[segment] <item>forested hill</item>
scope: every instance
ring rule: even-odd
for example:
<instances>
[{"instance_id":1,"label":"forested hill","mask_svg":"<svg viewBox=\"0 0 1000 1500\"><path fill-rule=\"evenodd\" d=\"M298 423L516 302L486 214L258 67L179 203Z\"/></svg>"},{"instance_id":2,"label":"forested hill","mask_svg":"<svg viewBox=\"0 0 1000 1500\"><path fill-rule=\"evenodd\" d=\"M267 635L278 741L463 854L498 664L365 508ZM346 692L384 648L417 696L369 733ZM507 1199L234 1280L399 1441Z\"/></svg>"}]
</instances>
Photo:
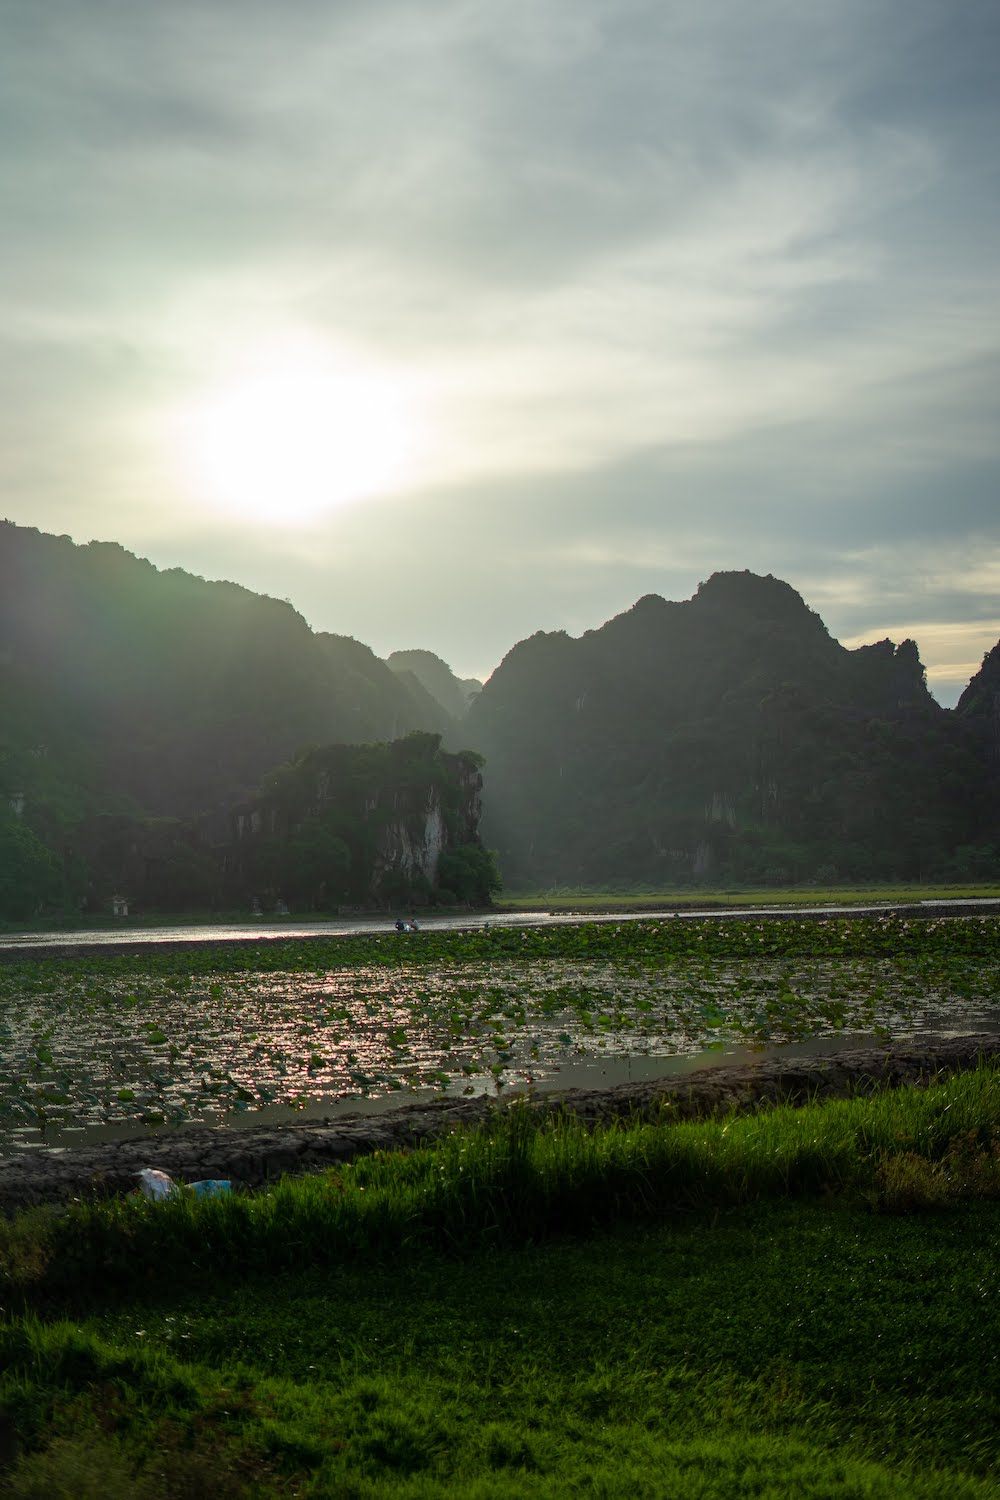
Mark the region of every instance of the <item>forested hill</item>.
<instances>
[{"instance_id":1,"label":"forested hill","mask_svg":"<svg viewBox=\"0 0 1000 1500\"><path fill-rule=\"evenodd\" d=\"M389 741L415 730L439 732L453 742L456 728L446 710L415 680L401 679L364 644L347 637L314 633L289 603L258 595L231 583L208 582L178 569L161 571L112 543L73 545L73 541L4 522L0 526L0 792L23 794L30 808L64 820L108 808L183 817L221 810L256 787L263 775L307 744Z\"/></svg>"},{"instance_id":2,"label":"forested hill","mask_svg":"<svg viewBox=\"0 0 1000 1500\"><path fill-rule=\"evenodd\" d=\"M540 633L513 648L468 711L466 737L486 758L489 769L484 838L498 849L505 878L547 884L663 883L694 878L768 880L965 877L998 872L997 729L1000 724L1000 649L990 655L955 711L944 710L929 696L915 643L884 641L852 651L842 648L789 584L747 573L719 573L682 604L651 596L582 638Z\"/></svg>"},{"instance_id":3,"label":"forested hill","mask_svg":"<svg viewBox=\"0 0 1000 1500\"><path fill-rule=\"evenodd\" d=\"M685 603L652 596L577 640L563 633L536 635L514 647L478 696L429 651L398 651L386 663L352 637L314 633L290 604L150 564L107 542L85 545L0 522L0 910L34 911L32 892L104 890L92 872L119 867L102 853L110 841L176 873L171 889L182 894L202 854L226 845L233 806L254 796L269 772L317 745L385 743L417 731L443 736L444 748L484 754L483 831L508 881L537 885L903 878L996 877L1000 870L1000 644L950 712L930 697L915 643L884 641L849 652L788 584L748 573L716 573Z\"/></svg>"}]
</instances>

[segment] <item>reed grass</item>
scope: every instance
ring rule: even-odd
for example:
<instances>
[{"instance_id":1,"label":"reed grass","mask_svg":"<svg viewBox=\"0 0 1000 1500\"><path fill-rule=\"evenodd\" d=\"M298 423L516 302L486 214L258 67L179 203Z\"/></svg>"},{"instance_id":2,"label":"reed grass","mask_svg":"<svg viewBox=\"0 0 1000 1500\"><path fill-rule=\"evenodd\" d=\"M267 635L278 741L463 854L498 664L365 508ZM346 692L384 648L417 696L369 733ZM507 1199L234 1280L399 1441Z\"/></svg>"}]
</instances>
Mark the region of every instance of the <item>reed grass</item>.
<instances>
[{"instance_id":1,"label":"reed grass","mask_svg":"<svg viewBox=\"0 0 1000 1500\"><path fill-rule=\"evenodd\" d=\"M780 1106L698 1122L672 1123L666 1109L658 1122L631 1121L588 1128L571 1116L543 1117L526 1100L515 1100L479 1129L464 1129L413 1151L379 1152L338 1168L300 1178L285 1178L267 1190L200 1201L187 1194L163 1203L130 1198L77 1203L62 1212L36 1211L0 1225L0 1288L27 1296L73 1292L95 1278L124 1285L167 1272L182 1279L225 1270L266 1271L398 1258L422 1249L464 1255L486 1244L517 1245L631 1221L651 1222L674 1215L768 1199L852 1195L880 1211L896 1212L1000 1195L1000 1068L986 1064L922 1089L906 1089L804 1107Z\"/></svg>"}]
</instances>

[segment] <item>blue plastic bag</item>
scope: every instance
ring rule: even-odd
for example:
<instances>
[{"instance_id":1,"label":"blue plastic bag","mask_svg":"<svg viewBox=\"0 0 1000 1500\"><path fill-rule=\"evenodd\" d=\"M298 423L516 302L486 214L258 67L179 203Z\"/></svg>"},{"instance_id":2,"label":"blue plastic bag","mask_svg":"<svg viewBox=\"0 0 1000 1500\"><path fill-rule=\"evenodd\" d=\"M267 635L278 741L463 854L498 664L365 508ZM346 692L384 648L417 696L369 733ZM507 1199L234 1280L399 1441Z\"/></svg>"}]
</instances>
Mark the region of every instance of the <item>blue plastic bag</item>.
<instances>
[{"instance_id":1,"label":"blue plastic bag","mask_svg":"<svg viewBox=\"0 0 1000 1500\"><path fill-rule=\"evenodd\" d=\"M199 1198L206 1198L218 1196L229 1193L231 1189L231 1180L209 1179L195 1182L190 1184L191 1191Z\"/></svg>"}]
</instances>

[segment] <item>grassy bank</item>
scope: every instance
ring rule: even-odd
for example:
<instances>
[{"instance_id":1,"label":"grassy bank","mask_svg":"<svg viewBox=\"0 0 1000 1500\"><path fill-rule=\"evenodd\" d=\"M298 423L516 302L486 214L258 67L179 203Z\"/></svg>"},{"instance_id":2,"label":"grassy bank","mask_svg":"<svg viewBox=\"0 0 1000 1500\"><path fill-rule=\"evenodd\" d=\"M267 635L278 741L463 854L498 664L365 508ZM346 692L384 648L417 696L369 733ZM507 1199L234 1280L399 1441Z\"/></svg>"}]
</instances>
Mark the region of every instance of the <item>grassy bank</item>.
<instances>
[{"instance_id":1,"label":"grassy bank","mask_svg":"<svg viewBox=\"0 0 1000 1500\"><path fill-rule=\"evenodd\" d=\"M831 905L914 904L930 900L1000 899L1000 881L924 884L825 885L704 887L681 886L663 889L648 887L598 889L587 887L522 888L503 891L491 908L497 913L548 911L607 913L641 910L694 910L710 908L773 907ZM325 912L296 910L286 915L237 911L145 912L121 919L105 913L58 912L20 922L0 921L0 934L85 931L132 932L178 926L200 927L222 925L280 929L292 922L326 923L353 919L384 919L388 924L394 914L380 909L333 909ZM490 911L445 906L428 908L427 916L468 916L470 921L489 919Z\"/></svg>"},{"instance_id":2,"label":"grassy bank","mask_svg":"<svg viewBox=\"0 0 1000 1500\"><path fill-rule=\"evenodd\" d=\"M505 891L495 904L498 911L554 911L603 913L636 910L703 910L707 908L849 906L913 904L934 900L1000 899L1000 883L995 882L940 884L877 884L857 886L739 886L726 888L700 887L609 889L558 887Z\"/></svg>"},{"instance_id":3,"label":"grassy bank","mask_svg":"<svg viewBox=\"0 0 1000 1500\"><path fill-rule=\"evenodd\" d=\"M485 1246L516 1246L563 1232L582 1233L627 1220L654 1221L668 1213L716 1210L764 1199L850 1194L882 1209L930 1208L1000 1190L1000 1069L986 1065L924 1089L893 1091L812 1108L771 1108L746 1116L672 1124L667 1104L660 1123L609 1124L588 1129L574 1118L537 1115L526 1100L517 1099L485 1128L462 1130L413 1152L379 1152L327 1172L286 1181L263 1193L230 1195L206 1203L184 1193L168 1203L129 1199L77 1204L62 1212L43 1211L0 1226L0 1284L10 1296L74 1297L80 1286L112 1278L118 1292L169 1271L172 1281L255 1269L270 1273L312 1266L399 1259L413 1253L471 1254Z\"/></svg>"},{"instance_id":4,"label":"grassy bank","mask_svg":"<svg viewBox=\"0 0 1000 1500\"><path fill-rule=\"evenodd\" d=\"M584 1131L565 1122L540 1128L523 1109L486 1134L461 1135L415 1154L381 1156L256 1197L89 1206L21 1219L1 1231L0 1401L22 1449L0 1478L0 1492L22 1497L311 1496L831 1496L982 1497L997 1494L997 1232L1000 1222L1000 1074L987 1068L923 1090L713 1122Z\"/></svg>"}]
</instances>

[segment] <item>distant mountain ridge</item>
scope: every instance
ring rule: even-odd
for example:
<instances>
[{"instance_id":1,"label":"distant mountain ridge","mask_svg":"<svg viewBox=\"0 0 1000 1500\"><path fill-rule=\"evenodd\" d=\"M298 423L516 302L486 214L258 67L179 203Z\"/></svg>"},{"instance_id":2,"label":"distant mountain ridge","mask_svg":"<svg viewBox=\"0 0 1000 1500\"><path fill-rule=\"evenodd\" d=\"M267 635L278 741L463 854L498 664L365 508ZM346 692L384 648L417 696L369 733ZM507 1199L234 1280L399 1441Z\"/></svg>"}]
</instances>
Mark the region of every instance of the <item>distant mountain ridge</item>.
<instances>
[{"instance_id":1,"label":"distant mountain ridge","mask_svg":"<svg viewBox=\"0 0 1000 1500\"><path fill-rule=\"evenodd\" d=\"M447 664L438 656L426 649L409 649L392 652L387 659L387 665L405 681L411 683L415 680L444 710L456 722L464 718L470 703L482 691L482 683L475 679L458 679Z\"/></svg>"},{"instance_id":2,"label":"distant mountain ridge","mask_svg":"<svg viewBox=\"0 0 1000 1500\"><path fill-rule=\"evenodd\" d=\"M207 582L176 568L162 572L113 543L83 545L4 522L0 527L0 745L3 782L31 796L34 785L62 777L66 796L89 809L110 799L161 815L205 815L252 791L266 772L308 743L388 741L418 730L454 735L455 723L419 683L403 681L365 645L348 637L313 632L291 605L228 583Z\"/></svg>"},{"instance_id":3,"label":"distant mountain ridge","mask_svg":"<svg viewBox=\"0 0 1000 1500\"><path fill-rule=\"evenodd\" d=\"M313 748L395 742L416 732L441 737L443 753L471 750L484 755L483 832L508 880L534 886L901 878L972 878L1000 873L1000 642L951 711L933 702L915 643L883 641L847 651L787 582L746 572L715 573L685 602L650 596L576 640L564 632L539 633L515 645L485 685L458 680L443 660L422 649L394 652L387 662L352 637L314 632L290 604L173 569L162 571L109 542L83 545L4 522L0 524L0 908L32 910L61 885L79 891L82 867L170 870L161 889L209 888L206 854L229 838L232 808L257 798L268 774L291 763L311 767Z\"/></svg>"},{"instance_id":4,"label":"distant mountain ridge","mask_svg":"<svg viewBox=\"0 0 1000 1500\"><path fill-rule=\"evenodd\" d=\"M701 878L762 880L914 878L994 867L1000 834L981 679L1000 675L1000 658L978 675L955 712L940 708L929 694L915 643L882 641L850 652L830 637L821 619L786 582L745 572L715 573L683 604L652 596L576 640L562 632L537 634L513 647L470 709L466 724L471 743L486 756L488 795L483 836L498 848L505 877L535 884L668 883Z\"/></svg>"},{"instance_id":5,"label":"distant mountain ridge","mask_svg":"<svg viewBox=\"0 0 1000 1500\"><path fill-rule=\"evenodd\" d=\"M0 912L28 914L63 891L100 893L116 871L129 870L132 889L163 892L182 902L185 888L196 906L212 886L215 855L229 837L232 805L253 796L266 775L310 746L397 742L416 732L443 738L451 750L461 750L457 723L415 677L402 678L365 645L349 637L313 632L291 605L228 583L208 582L178 569L160 570L114 543L75 543L3 521L0 525Z\"/></svg>"}]
</instances>

